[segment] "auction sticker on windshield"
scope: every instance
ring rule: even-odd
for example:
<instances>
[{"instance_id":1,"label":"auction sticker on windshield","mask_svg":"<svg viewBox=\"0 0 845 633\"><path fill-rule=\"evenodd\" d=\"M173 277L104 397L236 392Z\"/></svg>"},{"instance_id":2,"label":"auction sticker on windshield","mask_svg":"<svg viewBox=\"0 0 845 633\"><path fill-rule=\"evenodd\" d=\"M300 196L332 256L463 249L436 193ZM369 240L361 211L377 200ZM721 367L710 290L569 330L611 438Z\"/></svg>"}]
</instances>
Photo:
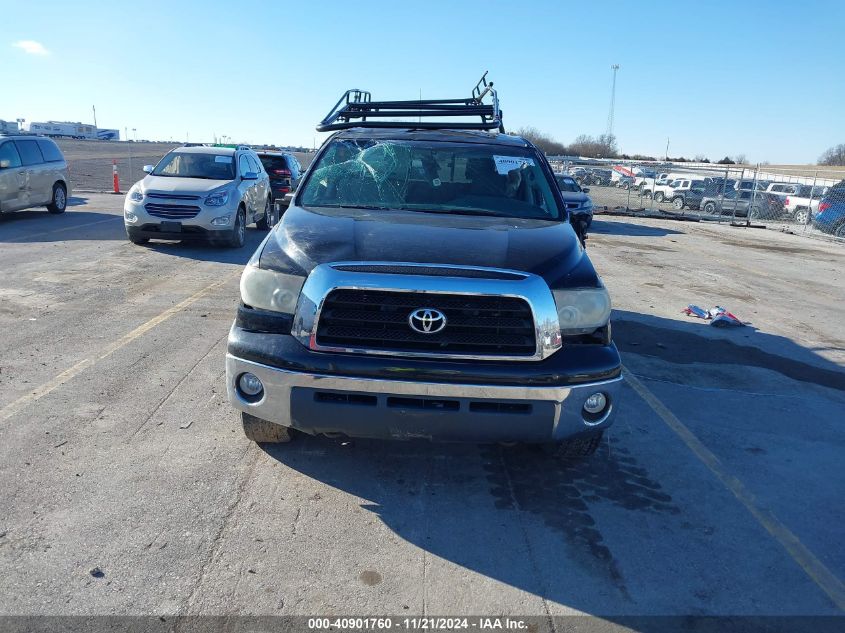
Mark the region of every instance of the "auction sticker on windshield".
<instances>
[{"instance_id":1,"label":"auction sticker on windshield","mask_svg":"<svg viewBox=\"0 0 845 633\"><path fill-rule=\"evenodd\" d=\"M535 165L533 158L514 156L506 156L494 155L493 158L495 162L497 171L501 175L505 175L512 170L520 168L525 165L532 167Z\"/></svg>"}]
</instances>

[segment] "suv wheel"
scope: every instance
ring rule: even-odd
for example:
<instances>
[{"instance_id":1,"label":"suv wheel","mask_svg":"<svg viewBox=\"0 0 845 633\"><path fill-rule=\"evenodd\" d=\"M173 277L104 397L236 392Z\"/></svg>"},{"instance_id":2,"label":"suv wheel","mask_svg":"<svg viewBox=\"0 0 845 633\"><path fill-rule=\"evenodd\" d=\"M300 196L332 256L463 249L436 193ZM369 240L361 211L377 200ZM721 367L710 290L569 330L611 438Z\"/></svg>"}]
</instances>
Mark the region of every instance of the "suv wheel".
<instances>
[{"instance_id":1,"label":"suv wheel","mask_svg":"<svg viewBox=\"0 0 845 633\"><path fill-rule=\"evenodd\" d=\"M654 193L653 197L655 202L663 202L664 200L664 196L663 192L659 192Z\"/></svg>"},{"instance_id":2,"label":"suv wheel","mask_svg":"<svg viewBox=\"0 0 845 633\"><path fill-rule=\"evenodd\" d=\"M674 208L678 210L682 210L685 206L683 197L675 197L672 201Z\"/></svg>"},{"instance_id":3,"label":"suv wheel","mask_svg":"<svg viewBox=\"0 0 845 633\"><path fill-rule=\"evenodd\" d=\"M595 177L593 181L593 182L596 186L600 186L604 183L603 182L601 177Z\"/></svg>"},{"instance_id":4,"label":"suv wheel","mask_svg":"<svg viewBox=\"0 0 845 633\"><path fill-rule=\"evenodd\" d=\"M256 222L257 229L266 230L272 229L276 222L274 205L271 205L270 199L268 198L265 203L264 213L263 217Z\"/></svg>"},{"instance_id":5,"label":"suv wheel","mask_svg":"<svg viewBox=\"0 0 845 633\"><path fill-rule=\"evenodd\" d=\"M257 443L286 443L291 441L292 437L291 429L287 427L260 419L247 413L242 412L241 415L243 428L245 436L250 440Z\"/></svg>"},{"instance_id":6,"label":"suv wheel","mask_svg":"<svg viewBox=\"0 0 845 633\"><path fill-rule=\"evenodd\" d=\"M53 187L52 200L47 206L47 208L50 213L57 214L63 213L66 209L67 203L67 195L65 186L61 183L55 183Z\"/></svg>"},{"instance_id":7,"label":"suv wheel","mask_svg":"<svg viewBox=\"0 0 845 633\"><path fill-rule=\"evenodd\" d=\"M652 195L652 194L651 190L644 190L642 194L645 199L651 199Z\"/></svg>"},{"instance_id":8,"label":"suv wheel","mask_svg":"<svg viewBox=\"0 0 845 633\"><path fill-rule=\"evenodd\" d=\"M703 210L705 213L710 214L715 214L716 210L716 208L715 203L711 202L709 202L704 205Z\"/></svg>"},{"instance_id":9,"label":"suv wheel","mask_svg":"<svg viewBox=\"0 0 845 633\"><path fill-rule=\"evenodd\" d=\"M841 238L845 238L845 223L841 223L834 231L834 235L837 237Z\"/></svg>"},{"instance_id":10,"label":"suv wheel","mask_svg":"<svg viewBox=\"0 0 845 633\"><path fill-rule=\"evenodd\" d=\"M245 234L246 216L244 207L240 206L238 209L235 219L235 223L227 243L228 246L234 248L240 248L244 246L245 242Z\"/></svg>"}]
</instances>

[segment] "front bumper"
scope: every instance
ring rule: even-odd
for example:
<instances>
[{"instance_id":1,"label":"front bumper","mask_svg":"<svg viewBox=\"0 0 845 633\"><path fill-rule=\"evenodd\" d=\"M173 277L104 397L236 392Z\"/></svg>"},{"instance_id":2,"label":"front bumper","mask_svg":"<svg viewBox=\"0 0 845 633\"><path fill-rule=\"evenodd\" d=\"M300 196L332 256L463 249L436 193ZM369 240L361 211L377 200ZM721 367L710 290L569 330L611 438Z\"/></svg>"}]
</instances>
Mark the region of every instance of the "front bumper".
<instances>
[{"instance_id":1,"label":"front bumper","mask_svg":"<svg viewBox=\"0 0 845 633\"><path fill-rule=\"evenodd\" d=\"M137 203L127 200L124 204L124 221L127 232L134 237L177 240L198 239L213 239L227 236L231 233L235 215L237 211L237 204L230 201L227 205L220 207L211 207L203 206L201 201L197 202L201 209L195 217L171 220L152 215L145 210L144 202ZM229 223L224 226L212 224L212 220L225 216L229 216ZM135 221L129 221L133 216Z\"/></svg>"},{"instance_id":2,"label":"front bumper","mask_svg":"<svg viewBox=\"0 0 845 633\"><path fill-rule=\"evenodd\" d=\"M226 364L228 399L235 408L259 418L309 433L391 439L424 438L439 441L493 442L498 441L551 442L601 430L612 424L621 383L618 353L613 346L597 346L591 355L585 345L566 359L566 348L539 363L464 363L466 371L453 370L461 364L413 359L377 358L307 351L290 336L248 333L236 327L231 332ZM242 395L236 386L239 376L247 371L259 377L265 389L256 401ZM609 406L598 416L587 415L582 408L587 398L598 391L607 395ZM289 353L259 360L249 349L259 346L264 349L288 349ZM595 372L585 371L585 355L594 357ZM560 370L570 365L564 376Z\"/></svg>"}]
</instances>

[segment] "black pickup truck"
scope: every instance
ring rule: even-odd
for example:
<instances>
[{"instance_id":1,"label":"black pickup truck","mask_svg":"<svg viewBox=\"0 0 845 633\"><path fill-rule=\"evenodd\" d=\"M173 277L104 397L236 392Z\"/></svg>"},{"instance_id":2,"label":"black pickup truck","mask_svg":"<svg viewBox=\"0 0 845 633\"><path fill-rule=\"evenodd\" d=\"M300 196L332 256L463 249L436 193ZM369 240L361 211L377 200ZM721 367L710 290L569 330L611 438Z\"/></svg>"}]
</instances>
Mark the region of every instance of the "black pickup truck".
<instances>
[{"instance_id":1,"label":"black pickup truck","mask_svg":"<svg viewBox=\"0 0 845 633\"><path fill-rule=\"evenodd\" d=\"M297 432L335 436L456 441L554 443L565 457L594 453L617 405L621 376L621 360L611 339L609 295L568 220L566 208L546 158L523 138L502 133L497 96L483 78L469 99L428 102L373 102L367 93L350 90L317 129L338 131L320 149L287 213L256 251L241 278L241 303L229 337L226 365L229 401L240 411L246 436L257 442L286 442ZM455 104L441 124L425 118L442 111L442 103ZM454 123L462 107L482 123ZM415 121L402 123L389 118L401 115ZM485 94L493 97L493 106L482 103Z\"/></svg>"}]
</instances>

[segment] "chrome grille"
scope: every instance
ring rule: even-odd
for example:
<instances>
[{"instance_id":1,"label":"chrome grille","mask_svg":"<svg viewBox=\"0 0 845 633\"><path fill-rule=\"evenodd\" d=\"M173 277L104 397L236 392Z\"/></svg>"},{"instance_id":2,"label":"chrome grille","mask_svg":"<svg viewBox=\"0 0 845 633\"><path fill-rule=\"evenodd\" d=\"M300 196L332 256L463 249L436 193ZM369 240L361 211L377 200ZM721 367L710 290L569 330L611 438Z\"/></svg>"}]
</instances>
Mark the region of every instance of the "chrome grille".
<instances>
[{"instance_id":1,"label":"chrome grille","mask_svg":"<svg viewBox=\"0 0 845 633\"><path fill-rule=\"evenodd\" d=\"M170 220L190 219L196 217L201 210L199 206L191 205L154 203L146 203L145 209L149 215L160 218Z\"/></svg>"},{"instance_id":2,"label":"chrome grille","mask_svg":"<svg viewBox=\"0 0 845 633\"><path fill-rule=\"evenodd\" d=\"M186 194L164 193L149 192L145 194L147 198L160 199L166 199L186 201L194 201L199 200L201 196Z\"/></svg>"},{"instance_id":3,"label":"chrome grille","mask_svg":"<svg viewBox=\"0 0 845 633\"><path fill-rule=\"evenodd\" d=\"M533 356L536 352L535 328L531 308L525 300L517 297L451 294L349 289L338 289L330 292L325 298L317 324L316 341L320 347L397 352L407 351L439 354L483 356ZM447 325L441 332L428 334L419 333L411 329L408 320L411 312L420 308L433 308L442 312L446 317Z\"/></svg>"}]
</instances>

